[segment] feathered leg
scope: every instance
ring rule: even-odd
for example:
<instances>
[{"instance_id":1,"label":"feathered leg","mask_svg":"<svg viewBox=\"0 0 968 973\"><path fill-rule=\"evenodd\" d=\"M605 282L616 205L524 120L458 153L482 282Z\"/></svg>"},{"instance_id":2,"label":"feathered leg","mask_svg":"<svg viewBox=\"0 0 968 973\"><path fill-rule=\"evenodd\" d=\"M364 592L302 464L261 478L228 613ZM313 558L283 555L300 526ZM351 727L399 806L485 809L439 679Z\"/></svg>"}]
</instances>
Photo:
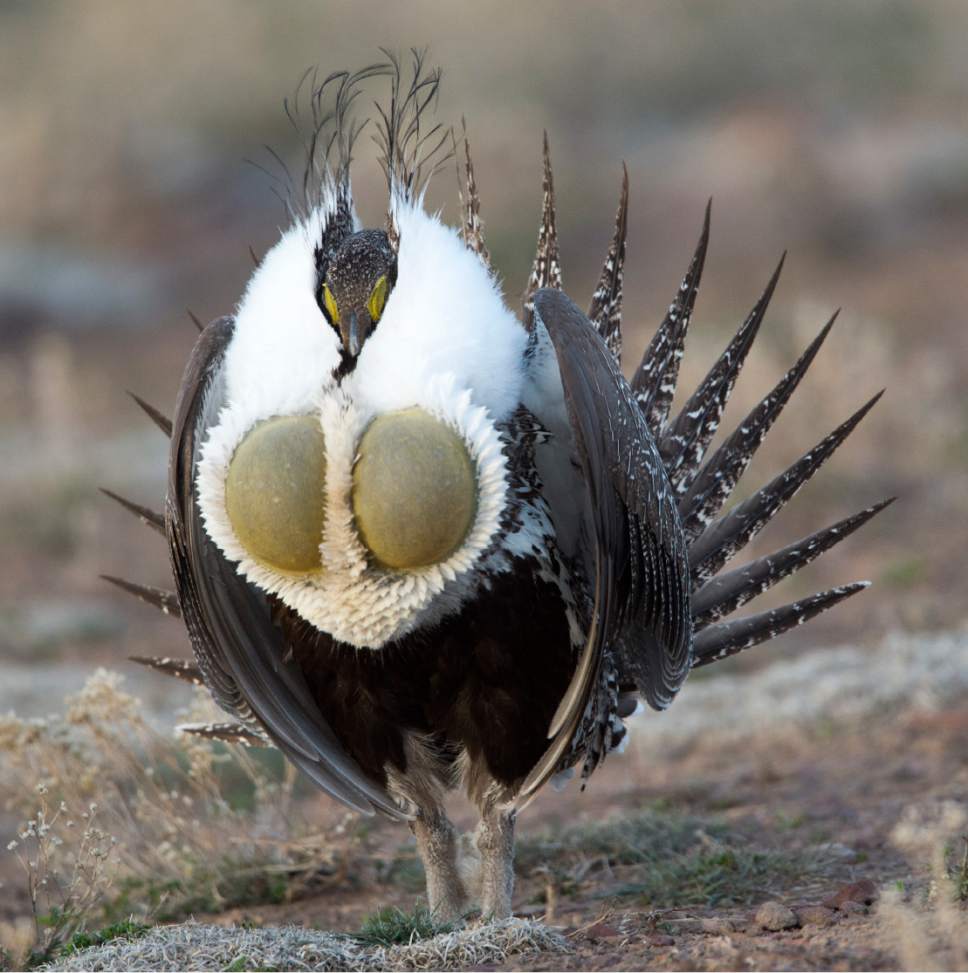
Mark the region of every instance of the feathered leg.
<instances>
[{"instance_id":1,"label":"feathered leg","mask_svg":"<svg viewBox=\"0 0 968 973\"><path fill-rule=\"evenodd\" d=\"M481 912L485 920L503 919L511 916L514 881L514 833L515 809L513 804L492 792L485 797L481 809L481 818L475 834L477 848L480 856Z\"/></svg>"},{"instance_id":2,"label":"feathered leg","mask_svg":"<svg viewBox=\"0 0 968 973\"><path fill-rule=\"evenodd\" d=\"M467 909L467 891L460 872L460 838L444 809L445 787L448 776L447 765L437 750L422 737L413 733L405 739L406 771L402 772L391 766L387 767L388 789L394 797L413 807L416 813L410 824L425 871L429 907L436 921L447 922L460 918Z\"/></svg>"},{"instance_id":3,"label":"feathered leg","mask_svg":"<svg viewBox=\"0 0 968 973\"><path fill-rule=\"evenodd\" d=\"M434 918L440 922L449 922L461 917L467 906L467 896L458 868L459 836L442 807L420 808L410 827L416 839L419 853L425 868L429 907Z\"/></svg>"}]
</instances>

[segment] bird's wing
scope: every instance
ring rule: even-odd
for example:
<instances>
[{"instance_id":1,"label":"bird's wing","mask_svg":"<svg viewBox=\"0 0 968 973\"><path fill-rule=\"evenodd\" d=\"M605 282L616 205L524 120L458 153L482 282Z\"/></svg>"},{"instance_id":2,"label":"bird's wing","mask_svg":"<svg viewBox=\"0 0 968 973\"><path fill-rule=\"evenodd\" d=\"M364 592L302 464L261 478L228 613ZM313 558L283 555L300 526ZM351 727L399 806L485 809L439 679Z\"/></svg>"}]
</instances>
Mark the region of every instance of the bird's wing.
<instances>
[{"instance_id":1,"label":"bird's wing","mask_svg":"<svg viewBox=\"0 0 968 973\"><path fill-rule=\"evenodd\" d=\"M616 652L621 677L633 680L646 701L657 709L670 704L690 669L692 640L686 544L673 494L653 438L628 384L596 329L574 303L559 290L543 289L534 295L535 320L545 327L555 352L570 429L586 493L583 519L590 549L587 560L594 601L585 644L576 672L549 729L552 744L523 786L520 798L525 799L552 775L579 728L606 650Z\"/></svg>"},{"instance_id":2,"label":"bird's wing","mask_svg":"<svg viewBox=\"0 0 968 973\"><path fill-rule=\"evenodd\" d=\"M195 468L204 434L216 418L224 400L223 359L235 325L229 317L213 321L199 336L183 377L176 408L171 445L166 520L170 551L180 604L202 675L220 706L245 721L257 721L276 745L324 790L351 808L369 814L376 810L395 818L407 817L380 786L368 779L343 749L309 693L302 674L294 663L285 661L286 643L281 631L274 626L265 597L243 579L215 546L204 529L196 499Z\"/></svg>"}]
</instances>

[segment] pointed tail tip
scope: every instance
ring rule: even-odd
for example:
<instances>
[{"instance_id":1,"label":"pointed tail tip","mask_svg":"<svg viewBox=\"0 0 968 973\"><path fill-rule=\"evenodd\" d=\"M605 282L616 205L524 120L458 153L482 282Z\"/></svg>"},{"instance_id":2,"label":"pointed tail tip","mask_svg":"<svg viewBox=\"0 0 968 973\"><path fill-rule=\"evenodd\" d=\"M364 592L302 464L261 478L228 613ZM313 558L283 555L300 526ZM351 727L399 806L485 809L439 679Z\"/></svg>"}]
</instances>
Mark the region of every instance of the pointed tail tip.
<instances>
[{"instance_id":1,"label":"pointed tail tip","mask_svg":"<svg viewBox=\"0 0 968 973\"><path fill-rule=\"evenodd\" d=\"M886 387L880 390L870 398L860 410L861 417L873 408L880 400L884 395L886 391Z\"/></svg>"},{"instance_id":2,"label":"pointed tail tip","mask_svg":"<svg viewBox=\"0 0 968 973\"><path fill-rule=\"evenodd\" d=\"M711 224L711 216L712 196L708 200L705 208L703 222L694 260L698 258L702 264L704 261L709 240Z\"/></svg>"}]
</instances>

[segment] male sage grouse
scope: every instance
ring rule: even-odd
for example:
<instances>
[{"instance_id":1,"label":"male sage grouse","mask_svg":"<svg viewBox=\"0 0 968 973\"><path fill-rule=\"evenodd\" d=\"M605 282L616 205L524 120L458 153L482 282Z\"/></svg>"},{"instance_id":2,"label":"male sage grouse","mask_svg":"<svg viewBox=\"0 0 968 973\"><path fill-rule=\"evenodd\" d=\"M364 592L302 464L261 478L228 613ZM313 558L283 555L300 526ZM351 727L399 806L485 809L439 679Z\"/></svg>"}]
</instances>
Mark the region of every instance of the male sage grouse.
<instances>
[{"instance_id":1,"label":"male sage grouse","mask_svg":"<svg viewBox=\"0 0 968 973\"><path fill-rule=\"evenodd\" d=\"M427 179L457 144L448 130L428 124L441 76L415 54L412 73L391 62L311 83L305 174L287 193L292 223L258 265L236 310L202 329L183 377L172 421L145 406L172 440L165 515L120 501L168 536L176 593L117 583L185 620L196 661L140 660L186 679L201 678L235 722L195 729L211 736L276 746L322 789L350 808L408 821L425 865L430 906L443 919L462 913L476 900L485 916L506 917L512 908L514 816L547 782L589 776L621 742L640 698L658 711L671 704L690 670L777 636L866 587L866 581L838 587L779 608L726 621L727 616L843 539L886 505L882 502L749 564L722 570L821 466L873 406L877 395L782 474L725 513L721 511L756 450L819 351L834 320L713 454L707 451L777 282L779 266L738 332L676 415L669 412L707 248L709 212L687 274L630 382L619 368L628 184L623 182L613 239L587 312L562 292L551 167L545 142L543 206L535 258L519 318L504 300L486 251L469 148L460 144L461 229L449 228L422 206ZM377 78L390 89L375 124L390 195L385 226L364 229L355 213L350 181L351 152L362 125L351 116L360 86ZM481 812L474 841L460 841L444 811L445 793L459 785Z\"/></svg>"}]
</instances>

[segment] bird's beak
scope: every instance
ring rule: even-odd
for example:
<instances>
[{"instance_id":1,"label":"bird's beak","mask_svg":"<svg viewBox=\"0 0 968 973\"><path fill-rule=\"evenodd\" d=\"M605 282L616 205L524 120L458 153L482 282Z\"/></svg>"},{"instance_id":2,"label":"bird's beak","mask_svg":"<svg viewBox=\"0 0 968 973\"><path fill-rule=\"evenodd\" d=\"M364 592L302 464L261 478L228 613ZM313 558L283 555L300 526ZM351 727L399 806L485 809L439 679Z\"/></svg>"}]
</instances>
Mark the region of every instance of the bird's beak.
<instances>
[{"instance_id":1,"label":"bird's beak","mask_svg":"<svg viewBox=\"0 0 968 973\"><path fill-rule=\"evenodd\" d=\"M349 357L356 358L359 354L362 346L369 334L371 327L369 316L365 314L361 315L353 309L343 316L345 323L341 325L342 338L344 347Z\"/></svg>"},{"instance_id":2,"label":"bird's beak","mask_svg":"<svg viewBox=\"0 0 968 973\"><path fill-rule=\"evenodd\" d=\"M346 347L349 354L354 358L358 356L361 344L360 339L358 318L355 311L350 313L346 339Z\"/></svg>"}]
</instances>

